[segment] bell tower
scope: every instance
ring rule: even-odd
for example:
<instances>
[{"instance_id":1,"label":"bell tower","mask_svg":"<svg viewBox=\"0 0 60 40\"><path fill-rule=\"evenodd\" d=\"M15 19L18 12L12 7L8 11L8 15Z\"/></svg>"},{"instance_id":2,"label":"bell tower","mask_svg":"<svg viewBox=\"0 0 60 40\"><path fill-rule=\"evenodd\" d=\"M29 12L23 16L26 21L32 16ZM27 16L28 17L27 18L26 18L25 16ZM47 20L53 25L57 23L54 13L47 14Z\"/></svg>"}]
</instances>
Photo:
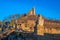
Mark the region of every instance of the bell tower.
<instances>
[{"instance_id":1,"label":"bell tower","mask_svg":"<svg viewBox=\"0 0 60 40\"><path fill-rule=\"evenodd\" d=\"M33 6L32 10L27 14L30 15L36 15L35 12L35 8Z\"/></svg>"}]
</instances>

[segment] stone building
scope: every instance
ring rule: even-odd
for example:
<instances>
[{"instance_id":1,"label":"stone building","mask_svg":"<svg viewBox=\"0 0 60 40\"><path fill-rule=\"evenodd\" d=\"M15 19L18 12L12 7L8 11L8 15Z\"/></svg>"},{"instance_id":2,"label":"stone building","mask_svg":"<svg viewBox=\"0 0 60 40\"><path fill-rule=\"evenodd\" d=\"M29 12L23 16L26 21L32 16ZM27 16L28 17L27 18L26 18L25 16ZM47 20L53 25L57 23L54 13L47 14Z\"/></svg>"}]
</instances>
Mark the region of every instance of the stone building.
<instances>
[{"instance_id":1,"label":"stone building","mask_svg":"<svg viewBox=\"0 0 60 40\"><path fill-rule=\"evenodd\" d=\"M37 35L44 35L44 33L55 34L60 34L60 21L58 20L53 20L44 18L42 15L36 15L35 10L35 8L31 8L33 9L26 15L16 20L16 28L20 29L27 32L36 32L33 30L37 30L36 31ZM35 28L36 26L36 29Z\"/></svg>"},{"instance_id":2,"label":"stone building","mask_svg":"<svg viewBox=\"0 0 60 40\"><path fill-rule=\"evenodd\" d=\"M22 30L30 32L34 32L35 20L36 22L37 17L35 13L35 9L32 9L27 15L20 18L16 20L17 27L18 29L22 29Z\"/></svg>"}]
</instances>

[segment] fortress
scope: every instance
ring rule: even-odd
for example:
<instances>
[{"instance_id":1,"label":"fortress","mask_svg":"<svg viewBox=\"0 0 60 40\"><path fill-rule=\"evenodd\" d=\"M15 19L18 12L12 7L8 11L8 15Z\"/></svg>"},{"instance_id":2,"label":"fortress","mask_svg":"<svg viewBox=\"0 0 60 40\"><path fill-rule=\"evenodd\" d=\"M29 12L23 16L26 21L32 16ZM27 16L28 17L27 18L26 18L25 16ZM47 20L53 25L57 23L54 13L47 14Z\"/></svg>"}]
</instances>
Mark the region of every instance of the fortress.
<instances>
[{"instance_id":1,"label":"fortress","mask_svg":"<svg viewBox=\"0 0 60 40\"><path fill-rule=\"evenodd\" d=\"M52 19L49 19L42 16L42 15L36 15L36 13L35 13L35 8L32 8L32 10L30 10L28 14L25 14L23 16L20 17L18 17L18 19L14 19L14 17L16 17L16 15L14 15L11 21L7 21L7 22L0 22L0 25L2 28L0 28L0 39L3 39L3 40L8 39L10 35L13 34L15 36L12 39L14 39L17 36L18 37L18 34L21 35L19 37L21 37L23 39L23 38L27 40L60 40L60 21L59 20L52 20ZM17 15L18 16L18 15ZM20 15L19 16L20 16ZM16 34L16 35L15 35Z\"/></svg>"},{"instance_id":2,"label":"fortress","mask_svg":"<svg viewBox=\"0 0 60 40\"><path fill-rule=\"evenodd\" d=\"M44 35L44 33L55 34L60 34L60 21L58 20L53 20L45 18L41 15L36 15L35 10L35 8L31 8L33 9L26 15L25 15L22 17L16 20L15 23L16 23L15 28L22 30L26 32L34 32L38 35Z\"/></svg>"}]
</instances>

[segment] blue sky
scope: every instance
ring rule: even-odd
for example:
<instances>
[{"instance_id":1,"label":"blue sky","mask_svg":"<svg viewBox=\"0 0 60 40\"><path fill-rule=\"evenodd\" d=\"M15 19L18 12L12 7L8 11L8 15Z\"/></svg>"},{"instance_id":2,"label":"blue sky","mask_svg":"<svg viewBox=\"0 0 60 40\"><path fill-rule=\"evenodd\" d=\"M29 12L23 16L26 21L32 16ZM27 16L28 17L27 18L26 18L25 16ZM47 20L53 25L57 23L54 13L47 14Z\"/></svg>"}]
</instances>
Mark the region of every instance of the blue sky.
<instances>
[{"instance_id":1,"label":"blue sky","mask_svg":"<svg viewBox=\"0 0 60 40\"><path fill-rule=\"evenodd\" d=\"M27 13L33 8L31 7L35 7L36 11L36 14L40 14L47 18L50 18L60 20L60 0L0 0L0 20L2 20L6 17L9 17L7 16L14 14L18 14L16 13L21 14Z\"/></svg>"}]
</instances>

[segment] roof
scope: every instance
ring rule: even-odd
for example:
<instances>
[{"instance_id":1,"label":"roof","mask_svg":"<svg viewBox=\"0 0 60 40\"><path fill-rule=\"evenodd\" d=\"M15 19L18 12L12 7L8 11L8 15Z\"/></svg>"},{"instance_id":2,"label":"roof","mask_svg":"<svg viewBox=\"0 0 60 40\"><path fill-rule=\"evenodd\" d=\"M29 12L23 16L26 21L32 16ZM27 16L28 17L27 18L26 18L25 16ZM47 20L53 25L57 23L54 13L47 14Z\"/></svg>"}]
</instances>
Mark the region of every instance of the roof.
<instances>
[{"instance_id":1,"label":"roof","mask_svg":"<svg viewBox=\"0 0 60 40\"><path fill-rule=\"evenodd\" d=\"M37 17L38 16L32 15L28 16L26 16L18 19L17 22L18 23L28 22L26 21L28 20L32 20L36 21Z\"/></svg>"},{"instance_id":2,"label":"roof","mask_svg":"<svg viewBox=\"0 0 60 40\"><path fill-rule=\"evenodd\" d=\"M43 20L49 22L60 23L60 20L55 20L49 19L45 19Z\"/></svg>"},{"instance_id":3,"label":"roof","mask_svg":"<svg viewBox=\"0 0 60 40\"><path fill-rule=\"evenodd\" d=\"M27 17L27 20L36 20L37 18L37 16L35 15L31 15Z\"/></svg>"},{"instance_id":4,"label":"roof","mask_svg":"<svg viewBox=\"0 0 60 40\"><path fill-rule=\"evenodd\" d=\"M44 21L44 27L48 28L52 28L59 29L60 27L60 21L58 20L51 20L45 19ZM50 24L48 23L46 24L45 22L50 22ZM57 25L58 22L59 25ZM51 24L54 23L56 24Z\"/></svg>"}]
</instances>

